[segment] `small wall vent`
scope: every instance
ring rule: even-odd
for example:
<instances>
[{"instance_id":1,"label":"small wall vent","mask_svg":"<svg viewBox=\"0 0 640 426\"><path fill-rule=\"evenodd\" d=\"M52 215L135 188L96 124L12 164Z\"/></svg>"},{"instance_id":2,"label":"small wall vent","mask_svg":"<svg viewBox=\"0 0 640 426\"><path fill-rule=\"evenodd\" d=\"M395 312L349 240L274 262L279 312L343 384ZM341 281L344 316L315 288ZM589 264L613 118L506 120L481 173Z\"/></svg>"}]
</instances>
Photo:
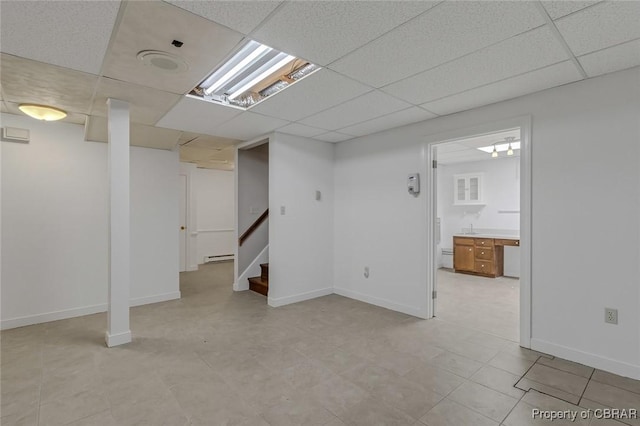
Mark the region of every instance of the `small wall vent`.
<instances>
[{"instance_id":1,"label":"small wall vent","mask_svg":"<svg viewBox=\"0 0 640 426\"><path fill-rule=\"evenodd\" d=\"M16 128L10 127L3 127L2 130L2 139L3 141L23 143L29 143L30 139L30 131L27 129Z\"/></svg>"}]
</instances>

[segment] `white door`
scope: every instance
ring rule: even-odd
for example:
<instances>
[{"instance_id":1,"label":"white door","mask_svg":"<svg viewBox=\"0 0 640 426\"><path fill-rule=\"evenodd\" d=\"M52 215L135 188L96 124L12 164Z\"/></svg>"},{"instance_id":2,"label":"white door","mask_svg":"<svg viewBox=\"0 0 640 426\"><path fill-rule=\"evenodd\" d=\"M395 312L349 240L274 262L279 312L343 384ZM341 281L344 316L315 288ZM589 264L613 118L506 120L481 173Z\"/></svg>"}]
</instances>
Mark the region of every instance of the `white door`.
<instances>
[{"instance_id":1,"label":"white door","mask_svg":"<svg viewBox=\"0 0 640 426\"><path fill-rule=\"evenodd\" d=\"M180 202L179 200L180 208L179 219L180 223L179 238L179 246L180 244L179 253L179 271L183 272L187 270L186 264L187 234L186 224L187 212L187 179L185 175L180 175Z\"/></svg>"}]
</instances>

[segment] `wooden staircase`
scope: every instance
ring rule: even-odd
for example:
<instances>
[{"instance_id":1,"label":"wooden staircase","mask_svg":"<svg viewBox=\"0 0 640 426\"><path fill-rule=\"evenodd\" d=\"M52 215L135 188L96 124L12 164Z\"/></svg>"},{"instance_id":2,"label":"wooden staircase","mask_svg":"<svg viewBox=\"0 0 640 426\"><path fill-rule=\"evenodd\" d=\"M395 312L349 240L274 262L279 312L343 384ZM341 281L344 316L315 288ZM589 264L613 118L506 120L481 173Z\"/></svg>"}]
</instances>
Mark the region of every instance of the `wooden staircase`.
<instances>
[{"instance_id":1,"label":"wooden staircase","mask_svg":"<svg viewBox=\"0 0 640 426\"><path fill-rule=\"evenodd\" d=\"M260 265L261 269L261 275L258 277L254 277L248 278L250 290L261 294L267 297L268 293L268 286L269 264L265 263Z\"/></svg>"}]
</instances>

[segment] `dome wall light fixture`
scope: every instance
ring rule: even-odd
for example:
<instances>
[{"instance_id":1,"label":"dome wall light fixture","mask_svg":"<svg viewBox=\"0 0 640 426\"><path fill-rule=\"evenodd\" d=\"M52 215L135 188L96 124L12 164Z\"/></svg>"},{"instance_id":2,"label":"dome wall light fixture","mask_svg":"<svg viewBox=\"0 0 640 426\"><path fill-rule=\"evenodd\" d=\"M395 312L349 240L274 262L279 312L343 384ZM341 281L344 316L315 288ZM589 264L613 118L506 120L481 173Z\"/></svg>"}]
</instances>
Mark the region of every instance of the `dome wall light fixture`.
<instances>
[{"instance_id":1,"label":"dome wall light fixture","mask_svg":"<svg viewBox=\"0 0 640 426\"><path fill-rule=\"evenodd\" d=\"M18 107L20 111L29 116L33 118L38 120L51 121L55 121L60 120L66 117L67 115L66 111L53 107L44 105L34 104L20 104Z\"/></svg>"}]
</instances>

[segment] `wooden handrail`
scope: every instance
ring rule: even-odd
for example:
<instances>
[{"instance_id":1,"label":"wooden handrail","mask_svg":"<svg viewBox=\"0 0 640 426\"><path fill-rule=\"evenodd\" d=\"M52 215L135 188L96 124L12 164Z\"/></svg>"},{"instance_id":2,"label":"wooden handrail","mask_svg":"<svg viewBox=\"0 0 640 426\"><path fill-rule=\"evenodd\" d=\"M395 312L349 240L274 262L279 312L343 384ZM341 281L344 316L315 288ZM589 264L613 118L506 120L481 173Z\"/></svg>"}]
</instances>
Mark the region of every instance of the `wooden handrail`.
<instances>
[{"instance_id":1,"label":"wooden handrail","mask_svg":"<svg viewBox=\"0 0 640 426\"><path fill-rule=\"evenodd\" d=\"M238 242L239 240L239 247L243 244L245 240L249 238L256 229L268 218L269 211L268 207L263 214L240 236Z\"/></svg>"}]
</instances>

